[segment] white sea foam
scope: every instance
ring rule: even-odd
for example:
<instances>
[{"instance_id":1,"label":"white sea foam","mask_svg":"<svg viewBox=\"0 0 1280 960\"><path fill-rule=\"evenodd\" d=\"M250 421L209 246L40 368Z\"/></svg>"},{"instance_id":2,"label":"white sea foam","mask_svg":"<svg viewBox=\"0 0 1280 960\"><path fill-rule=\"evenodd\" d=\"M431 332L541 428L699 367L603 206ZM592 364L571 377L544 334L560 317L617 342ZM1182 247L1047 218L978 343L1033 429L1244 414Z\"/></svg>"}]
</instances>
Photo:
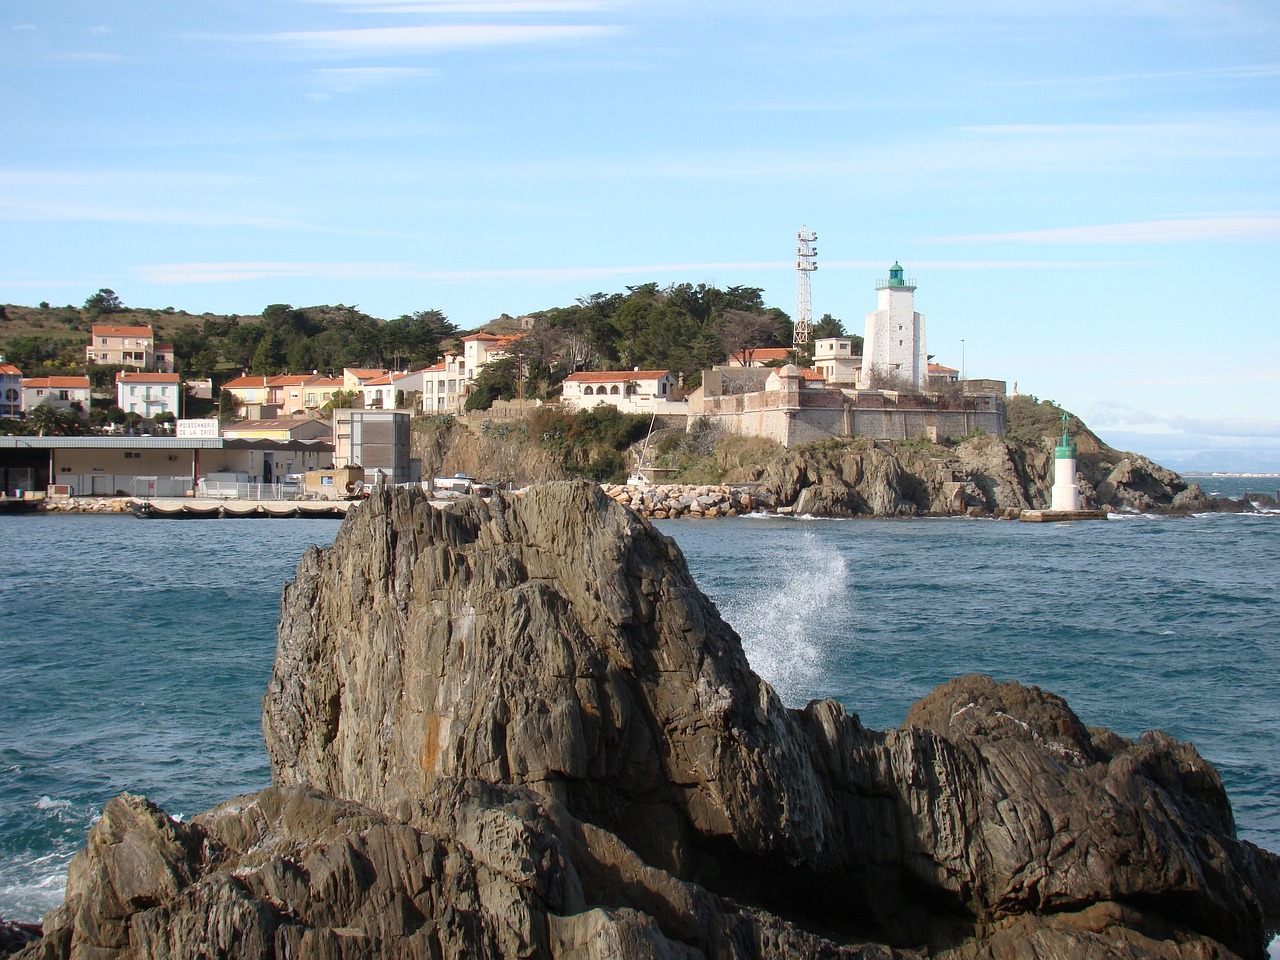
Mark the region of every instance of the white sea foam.
<instances>
[{"instance_id":1,"label":"white sea foam","mask_svg":"<svg viewBox=\"0 0 1280 960\"><path fill-rule=\"evenodd\" d=\"M63 799L54 799L47 796L42 796L35 802L35 808L41 810L69 810L73 806L71 801Z\"/></svg>"},{"instance_id":2,"label":"white sea foam","mask_svg":"<svg viewBox=\"0 0 1280 960\"><path fill-rule=\"evenodd\" d=\"M847 567L842 555L819 546L817 539L807 533L797 547L780 553L769 566L760 565L759 569L776 571L779 578L754 584L747 594L732 600L726 617L738 629L751 668L771 684L787 706L801 706L808 701L825 664L827 641L820 628L829 620L830 605L847 603Z\"/></svg>"}]
</instances>

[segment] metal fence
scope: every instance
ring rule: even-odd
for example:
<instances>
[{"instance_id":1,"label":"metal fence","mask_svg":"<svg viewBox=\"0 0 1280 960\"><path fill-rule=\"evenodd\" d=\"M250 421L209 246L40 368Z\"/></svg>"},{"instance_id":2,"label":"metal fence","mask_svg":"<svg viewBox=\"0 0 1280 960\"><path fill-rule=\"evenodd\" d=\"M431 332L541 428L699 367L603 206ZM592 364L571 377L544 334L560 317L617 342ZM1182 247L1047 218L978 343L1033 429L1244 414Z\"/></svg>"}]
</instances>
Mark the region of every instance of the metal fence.
<instances>
[{"instance_id":1,"label":"metal fence","mask_svg":"<svg viewBox=\"0 0 1280 960\"><path fill-rule=\"evenodd\" d=\"M196 486L196 497L261 500L297 500L302 494L302 484L295 482L251 483L224 481L212 481L201 478Z\"/></svg>"}]
</instances>

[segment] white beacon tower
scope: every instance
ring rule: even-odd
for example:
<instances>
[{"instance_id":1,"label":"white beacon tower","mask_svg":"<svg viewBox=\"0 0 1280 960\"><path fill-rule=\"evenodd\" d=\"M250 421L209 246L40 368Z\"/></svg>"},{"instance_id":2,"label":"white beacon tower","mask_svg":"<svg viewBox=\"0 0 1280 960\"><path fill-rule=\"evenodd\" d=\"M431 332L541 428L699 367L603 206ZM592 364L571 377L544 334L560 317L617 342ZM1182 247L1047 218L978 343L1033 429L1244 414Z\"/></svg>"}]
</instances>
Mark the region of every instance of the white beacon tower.
<instances>
[{"instance_id":1,"label":"white beacon tower","mask_svg":"<svg viewBox=\"0 0 1280 960\"><path fill-rule=\"evenodd\" d=\"M915 284L904 277L904 270L896 261L890 269L888 278L877 283L878 310L866 315L863 362L858 382L858 389L872 389L877 372L892 380L924 390L928 388L928 362L924 315L914 311Z\"/></svg>"},{"instance_id":2,"label":"white beacon tower","mask_svg":"<svg viewBox=\"0 0 1280 960\"><path fill-rule=\"evenodd\" d=\"M1079 490L1075 481L1076 475L1076 447L1068 433L1068 415L1063 413L1063 433L1060 443L1055 449L1055 466L1054 481L1051 492L1051 511L1079 511Z\"/></svg>"}]
</instances>

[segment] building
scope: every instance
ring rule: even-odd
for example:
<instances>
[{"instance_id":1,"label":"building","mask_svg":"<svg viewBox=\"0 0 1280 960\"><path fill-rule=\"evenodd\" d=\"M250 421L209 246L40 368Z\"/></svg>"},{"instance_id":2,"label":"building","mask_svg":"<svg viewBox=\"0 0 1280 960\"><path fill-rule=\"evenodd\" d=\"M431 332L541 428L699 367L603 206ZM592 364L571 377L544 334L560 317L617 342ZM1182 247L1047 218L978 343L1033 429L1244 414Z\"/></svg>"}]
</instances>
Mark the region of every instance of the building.
<instances>
[{"instance_id":1,"label":"building","mask_svg":"<svg viewBox=\"0 0 1280 960\"><path fill-rule=\"evenodd\" d=\"M222 427L221 436L228 439L261 439L282 442L294 441L327 440L331 438L332 428L329 420L309 417L237 421Z\"/></svg>"},{"instance_id":2,"label":"building","mask_svg":"<svg viewBox=\"0 0 1280 960\"><path fill-rule=\"evenodd\" d=\"M177 418L180 414L180 401L181 387L178 375L173 373L121 372L116 374L117 405L127 413L135 413L146 419L152 419L161 414L168 413Z\"/></svg>"},{"instance_id":3,"label":"building","mask_svg":"<svg viewBox=\"0 0 1280 960\"><path fill-rule=\"evenodd\" d=\"M152 372L172 373L174 369L174 352L172 344L156 344L153 329L149 326L93 325L91 329L91 342L86 348L86 363L124 366Z\"/></svg>"},{"instance_id":4,"label":"building","mask_svg":"<svg viewBox=\"0 0 1280 960\"><path fill-rule=\"evenodd\" d=\"M939 364L930 362L928 366L929 387L936 390L959 382L960 376L960 370Z\"/></svg>"},{"instance_id":5,"label":"building","mask_svg":"<svg viewBox=\"0 0 1280 960\"><path fill-rule=\"evenodd\" d=\"M600 404L611 405L625 413L647 413L658 412L687 413L687 404L671 401L672 392L677 385L675 377L668 370L631 370L627 371L601 371L579 372L570 375L563 381L561 403L568 410L590 409Z\"/></svg>"},{"instance_id":6,"label":"building","mask_svg":"<svg viewBox=\"0 0 1280 960\"><path fill-rule=\"evenodd\" d=\"M389 371L385 369L369 368L343 368L343 391L351 393L362 394L363 385L367 382L385 376Z\"/></svg>"},{"instance_id":7,"label":"building","mask_svg":"<svg viewBox=\"0 0 1280 960\"><path fill-rule=\"evenodd\" d=\"M406 411L339 408L333 412L333 461L336 468L352 465L364 467L367 484L381 482L391 484L417 482L420 465L409 457L410 414Z\"/></svg>"},{"instance_id":8,"label":"building","mask_svg":"<svg viewBox=\"0 0 1280 960\"><path fill-rule=\"evenodd\" d=\"M391 371L379 377L368 380L363 383L361 389L365 409L379 409L390 410L404 407L407 403L406 394L421 385L421 378L413 374ZM400 394L405 403L397 402L397 394Z\"/></svg>"},{"instance_id":9,"label":"building","mask_svg":"<svg viewBox=\"0 0 1280 960\"><path fill-rule=\"evenodd\" d=\"M25 414L29 414L38 406L46 404L58 409L70 409L73 403L78 403L87 413L91 403L91 386L87 376L74 376L56 377L27 378L22 380L22 409Z\"/></svg>"},{"instance_id":10,"label":"building","mask_svg":"<svg viewBox=\"0 0 1280 960\"><path fill-rule=\"evenodd\" d=\"M283 416L292 416L303 412L307 409L306 400L306 388L311 382L322 379L314 373L309 375L284 374L265 378L265 385L267 392L267 403L276 408Z\"/></svg>"},{"instance_id":11,"label":"building","mask_svg":"<svg viewBox=\"0 0 1280 960\"><path fill-rule=\"evenodd\" d=\"M510 356L508 351L512 343L524 337L525 333L506 335L497 335L486 333L476 333L462 337L464 374L468 382L474 381L480 370L489 363Z\"/></svg>"},{"instance_id":12,"label":"building","mask_svg":"<svg viewBox=\"0 0 1280 960\"><path fill-rule=\"evenodd\" d=\"M23 398L23 379L20 369L14 365L5 361L4 357L0 354L0 418L15 418L21 415Z\"/></svg>"},{"instance_id":13,"label":"building","mask_svg":"<svg viewBox=\"0 0 1280 960\"><path fill-rule=\"evenodd\" d=\"M420 407L424 413L446 413L457 414L463 411L467 392L466 365L465 358L450 350L444 356L442 362L415 372L419 375Z\"/></svg>"},{"instance_id":14,"label":"building","mask_svg":"<svg viewBox=\"0 0 1280 960\"><path fill-rule=\"evenodd\" d=\"M817 371L804 371L790 364L759 377L766 371L742 370L720 367L704 373L702 387L690 397L689 418L703 417L730 433L767 437L787 446L837 437L862 436L888 440L960 438L977 429L996 435L1004 434L1006 412L1004 383L999 381L967 381L957 390L939 394L857 389L824 382Z\"/></svg>"},{"instance_id":15,"label":"building","mask_svg":"<svg viewBox=\"0 0 1280 960\"><path fill-rule=\"evenodd\" d=\"M305 383L303 394L305 410L318 410L330 404L335 394L343 390L345 381L341 378L334 378L319 376Z\"/></svg>"},{"instance_id":16,"label":"building","mask_svg":"<svg viewBox=\"0 0 1280 960\"><path fill-rule=\"evenodd\" d=\"M233 395L243 407L257 406L269 404L270 390L267 383L268 378L264 376L251 376L246 374L226 382L221 389Z\"/></svg>"},{"instance_id":17,"label":"building","mask_svg":"<svg viewBox=\"0 0 1280 960\"><path fill-rule=\"evenodd\" d=\"M858 387L865 390L883 386L893 390L899 385L920 390L928 389L928 358L926 344L925 316L914 311L914 283L904 279L902 266L896 262L890 269L889 277L877 284L878 309L866 316L862 367L859 374Z\"/></svg>"},{"instance_id":18,"label":"building","mask_svg":"<svg viewBox=\"0 0 1280 960\"><path fill-rule=\"evenodd\" d=\"M856 384L862 364L862 356L854 354L852 338L822 338L814 341L814 369L830 384L852 385Z\"/></svg>"},{"instance_id":19,"label":"building","mask_svg":"<svg viewBox=\"0 0 1280 960\"><path fill-rule=\"evenodd\" d=\"M733 353L728 359L728 366L749 367L747 366L761 367L786 363L789 359L792 352L792 348L780 347L757 347L755 348L744 348Z\"/></svg>"},{"instance_id":20,"label":"building","mask_svg":"<svg viewBox=\"0 0 1280 960\"><path fill-rule=\"evenodd\" d=\"M259 483L282 479L288 474L332 465L332 446L327 439L278 441L266 439L211 437L23 437L0 437L0 483L10 496L17 490L55 490L75 496L184 496L200 489L205 478L235 476Z\"/></svg>"}]
</instances>

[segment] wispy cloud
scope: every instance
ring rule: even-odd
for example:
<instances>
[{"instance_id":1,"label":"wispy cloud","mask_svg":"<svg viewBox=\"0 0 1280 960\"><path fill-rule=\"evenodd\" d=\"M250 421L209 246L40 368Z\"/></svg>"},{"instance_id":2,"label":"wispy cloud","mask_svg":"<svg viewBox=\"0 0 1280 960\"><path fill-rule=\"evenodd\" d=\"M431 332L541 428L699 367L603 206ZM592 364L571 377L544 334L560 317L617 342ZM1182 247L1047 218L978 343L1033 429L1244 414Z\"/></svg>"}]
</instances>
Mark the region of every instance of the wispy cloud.
<instances>
[{"instance_id":1,"label":"wispy cloud","mask_svg":"<svg viewBox=\"0 0 1280 960\"><path fill-rule=\"evenodd\" d=\"M1090 419L1091 426L1096 430L1136 433L1170 435L1176 434L1225 438L1248 438L1269 439L1280 438L1280 420L1234 417L1191 417L1179 415L1157 415L1133 406L1115 402L1095 404Z\"/></svg>"},{"instance_id":2,"label":"wispy cloud","mask_svg":"<svg viewBox=\"0 0 1280 960\"><path fill-rule=\"evenodd\" d=\"M90 33L96 35L105 35L113 32L113 28L108 25L102 24L93 26L89 30Z\"/></svg>"},{"instance_id":3,"label":"wispy cloud","mask_svg":"<svg viewBox=\"0 0 1280 960\"><path fill-rule=\"evenodd\" d=\"M438 50L463 47L478 47L568 41L602 37L619 31L616 27L597 25L543 25L448 24L431 26L415 26L279 33L264 38L301 50L322 54L356 54L405 52L419 50Z\"/></svg>"},{"instance_id":4,"label":"wispy cloud","mask_svg":"<svg viewBox=\"0 0 1280 960\"><path fill-rule=\"evenodd\" d=\"M416 264L401 262L292 262L286 261L214 262L159 264L138 268L140 275L147 280L160 283L223 283L275 278L326 277L366 280L412 280L446 282L462 282L517 280L553 282L592 278L687 274L733 271L786 270L793 268L793 261L761 261L656 263L623 265L579 265L555 267L525 267L455 270L428 269ZM923 269L971 269L1052 268L1075 269L1118 265L1114 263L983 261L937 261L914 264ZM834 261L822 264L822 269L884 269L883 261Z\"/></svg>"},{"instance_id":5,"label":"wispy cloud","mask_svg":"<svg viewBox=\"0 0 1280 960\"><path fill-rule=\"evenodd\" d=\"M149 224L163 224L212 227L225 226L244 226L274 229L314 229L306 224L289 220L231 213L216 213L200 211L68 203L54 203L0 198L0 221L80 221Z\"/></svg>"},{"instance_id":6,"label":"wispy cloud","mask_svg":"<svg viewBox=\"0 0 1280 960\"><path fill-rule=\"evenodd\" d=\"M1212 241L1273 242L1280 239L1280 216L1162 220L978 234L931 238L925 242L981 243L992 242L1013 242L1055 244L1088 244L1099 243L1114 244Z\"/></svg>"}]
</instances>

